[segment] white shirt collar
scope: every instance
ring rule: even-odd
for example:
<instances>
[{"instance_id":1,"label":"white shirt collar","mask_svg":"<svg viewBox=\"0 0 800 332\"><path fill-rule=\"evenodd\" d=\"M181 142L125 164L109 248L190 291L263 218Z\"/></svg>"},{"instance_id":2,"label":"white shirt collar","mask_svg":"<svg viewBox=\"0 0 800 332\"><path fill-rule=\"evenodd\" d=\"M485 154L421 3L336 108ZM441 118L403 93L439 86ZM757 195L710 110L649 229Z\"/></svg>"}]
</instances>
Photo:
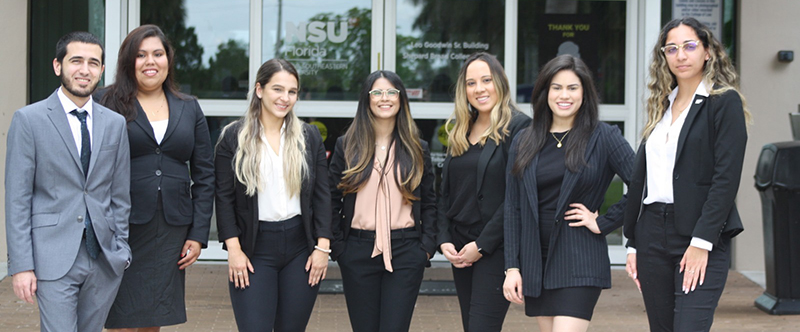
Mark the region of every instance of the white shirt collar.
<instances>
[{"instance_id":1,"label":"white shirt collar","mask_svg":"<svg viewBox=\"0 0 800 332\"><path fill-rule=\"evenodd\" d=\"M62 90L63 86L58 88L57 95L61 104L63 109L68 116L71 111L77 109L81 109L87 112L88 117L91 118L92 116L93 104L93 100L91 95L86 103L83 107L79 107L70 99L66 96Z\"/></svg>"},{"instance_id":2,"label":"white shirt collar","mask_svg":"<svg viewBox=\"0 0 800 332\"><path fill-rule=\"evenodd\" d=\"M707 84L705 81L701 81L697 88L696 87L695 95L700 95L706 97L710 96L707 87L711 84ZM678 89L677 85L673 90L668 97L670 104L672 104L677 95L679 87Z\"/></svg>"}]
</instances>

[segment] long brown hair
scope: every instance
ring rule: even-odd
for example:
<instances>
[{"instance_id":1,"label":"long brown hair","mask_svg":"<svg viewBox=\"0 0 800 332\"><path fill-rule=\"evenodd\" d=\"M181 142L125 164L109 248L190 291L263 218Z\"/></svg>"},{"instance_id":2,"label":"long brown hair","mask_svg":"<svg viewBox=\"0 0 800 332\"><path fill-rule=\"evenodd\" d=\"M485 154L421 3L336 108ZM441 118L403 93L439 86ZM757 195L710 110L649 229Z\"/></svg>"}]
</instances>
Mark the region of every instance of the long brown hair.
<instances>
[{"instance_id":1,"label":"long brown hair","mask_svg":"<svg viewBox=\"0 0 800 332\"><path fill-rule=\"evenodd\" d=\"M565 70L574 72L580 80L583 90L582 103L576 114L572 128L569 133L571 137L565 144L565 165L571 172L576 172L586 163L584 154L590 137L599 122L599 98L595 88L590 70L581 59L568 54L564 54L552 59L541 69L532 92L533 119L529 129L518 134L516 140L520 141L517 146L517 156L511 172L518 177L532 161L537 153L541 150L548 138L553 120L553 113L548 104L548 95L553 77L558 73Z\"/></svg>"},{"instance_id":2,"label":"long brown hair","mask_svg":"<svg viewBox=\"0 0 800 332\"><path fill-rule=\"evenodd\" d=\"M419 130L411 116L407 93L402 81L398 75L390 71L376 71L369 75L363 85L360 93L356 116L344 136L346 169L343 173L342 181L336 186L346 194L358 192L367 182L372 172L372 167L375 154L375 143L374 116L370 108L370 97L369 92L376 81L381 78L387 79L396 89L400 90L399 102L400 108L396 116L393 140L400 144L395 144L395 156L394 169L396 185L400 190L406 202L420 199L412 193L420 184L424 170L424 158L420 140Z\"/></svg>"},{"instance_id":3,"label":"long brown hair","mask_svg":"<svg viewBox=\"0 0 800 332\"><path fill-rule=\"evenodd\" d=\"M167 76L162 85L163 91L168 92L181 99L191 98L179 92L174 81L174 49L162 31L158 26L149 24L140 26L131 31L121 44L119 51L114 84L108 87L106 92L99 102L103 105L123 115L129 123L137 118L137 111L135 105L138 92L138 84L135 71L136 60L142 41L150 37L158 37L166 51L169 69Z\"/></svg>"}]
</instances>

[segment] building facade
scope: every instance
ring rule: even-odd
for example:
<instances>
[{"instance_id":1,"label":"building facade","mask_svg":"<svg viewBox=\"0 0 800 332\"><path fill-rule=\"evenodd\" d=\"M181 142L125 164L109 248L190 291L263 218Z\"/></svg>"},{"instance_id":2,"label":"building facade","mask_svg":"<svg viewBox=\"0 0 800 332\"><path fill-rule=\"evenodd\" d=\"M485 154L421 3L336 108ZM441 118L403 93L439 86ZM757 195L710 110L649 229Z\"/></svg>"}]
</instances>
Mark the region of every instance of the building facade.
<instances>
[{"instance_id":1,"label":"building facade","mask_svg":"<svg viewBox=\"0 0 800 332\"><path fill-rule=\"evenodd\" d=\"M644 119L643 107L650 54L662 24L674 17L691 14L708 23L727 46L742 77L742 89L754 118L737 202L747 230L734 240L734 269L745 271L764 271L761 206L752 182L756 160L762 144L792 139L786 116L800 104L800 95L793 91L800 73L796 64L777 62L777 51L800 49L791 15L800 12L800 3L790 0L481 0L462 1L450 0L186 0L180 1L114 0L0 0L4 9L0 15L0 25L10 38L7 51L0 53L0 73L4 73L0 101L0 158L5 158L5 139L13 110L46 97L59 85L51 71L56 39L70 30L88 30L105 40L106 53L105 85L113 81L118 48L128 31L142 24L158 24L176 46L176 75L182 91L198 97L215 141L222 127L242 115L247 106L246 97L259 65L272 57L282 57L295 64L300 73L301 94L297 114L320 128L329 151L354 115L361 83L372 70L383 69L395 71L402 77L410 95L412 113L425 137L431 143L434 166L442 162L446 146L442 125L452 111L452 90L461 64L468 54L482 50L496 55L505 66L513 97L523 112L530 114L530 94L540 66L562 52L578 55L592 68L601 100L600 119L618 126L631 144L636 148ZM613 264L624 264L623 238L620 231L608 236L609 252ZM202 259L226 259L212 228L212 240ZM606 197L613 202L624 192L624 185L617 179ZM5 227L0 228L0 257L6 258Z\"/></svg>"}]
</instances>

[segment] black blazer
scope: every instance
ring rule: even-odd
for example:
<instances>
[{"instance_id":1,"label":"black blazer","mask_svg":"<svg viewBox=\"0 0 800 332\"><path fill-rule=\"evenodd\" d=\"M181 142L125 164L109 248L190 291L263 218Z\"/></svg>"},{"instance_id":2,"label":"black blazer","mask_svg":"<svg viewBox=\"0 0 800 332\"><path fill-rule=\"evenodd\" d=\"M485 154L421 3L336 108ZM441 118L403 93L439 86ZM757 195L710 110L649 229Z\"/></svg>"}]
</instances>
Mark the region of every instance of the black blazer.
<instances>
[{"instance_id":1,"label":"black blazer","mask_svg":"<svg viewBox=\"0 0 800 332\"><path fill-rule=\"evenodd\" d=\"M634 152L617 127L600 122L588 141L585 153L586 164L576 174L566 169L557 205L556 220L550 240L548 259L542 263L541 246L539 235L539 209L536 173L539 158L537 154L520 178L511 174L520 135L512 143L507 170L505 214L505 254L506 268L519 268L523 279L523 292L524 296L539 297L542 288L551 289L570 287L588 286L611 288L610 264L605 236L623 224L623 211L626 201L625 196L607 210L606 214L598 217L597 222L602 234L595 234L585 227L569 227L570 220L563 220L570 203L583 203L590 211L597 211L601 206L615 173L627 184L632 173Z\"/></svg>"},{"instance_id":2,"label":"black blazer","mask_svg":"<svg viewBox=\"0 0 800 332\"><path fill-rule=\"evenodd\" d=\"M736 91L730 90L719 95L706 97L701 95L696 95L682 128L679 137L673 174L673 185L676 229L680 235L700 238L710 242L716 246L721 245L720 236L724 233L732 237L743 231L743 226L735 204L735 198L739 187L747 137L747 131L741 98ZM637 153L634 172L627 196L637 204L629 204L625 211L624 234L628 239L627 246L635 247L635 228L642 209L642 202L646 194L646 142L642 142Z\"/></svg>"},{"instance_id":3,"label":"black blazer","mask_svg":"<svg viewBox=\"0 0 800 332\"><path fill-rule=\"evenodd\" d=\"M160 187L164 214L167 224L178 226L191 225L186 239L198 241L203 247L207 246L214 193L214 184L213 151L206 119L196 99L189 96L178 97L165 90L169 108L169 118L167 130L160 144L156 142L153 129L142 107L136 101L137 116L135 120L128 122L127 127L131 153L131 205L130 224L145 224L153 218L157 207L157 195ZM103 90L94 97L99 99L107 91Z\"/></svg>"},{"instance_id":4,"label":"black blazer","mask_svg":"<svg viewBox=\"0 0 800 332\"><path fill-rule=\"evenodd\" d=\"M259 227L257 194L250 196L246 195L246 186L237 180L233 167L233 160L238 147L238 135L244 121L240 120L226 127L216 148L215 162L216 172L216 214L220 242L233 237L238 237L243 251L248 257L252 257ZM313 251L319 237L333 239L333 234L331 230L330 197L328 186L326 154L321 136L316 126L304 123L303 127L305 139L305 158L308 165L308 176L303 179L300 196L301 212L309 252Z\"/></svg>"},{"instance_id":5,"label":"black blazer","mask_svg":"<svg viewBox=\"0 0 800 332\"><path fill-rule=\"evenodd\" d=\"M357 194L344 195L337 187L343 176L343 171L347 169L344 153L345 148L344 137L338 137L329 168L331 202L334 219L334 229L335 239L332 244L332 259L336 260L344 249L346 240L350 232ZM426 141L420 140L423 149L424 161L423 175L420 185L414 190L413 194L420 199L413 202L413 211L415 223L415 227L420 234L421 246L432 258L436 250L435 236L436 232L436 201L435 192L433 187L434 179L428 145Z\"/></svg>"},{"instance_id":6,"label":"black blazer","mask_svg":"<svg viewBox=\"0 0 800 332\"><path fill-rule=\"evenodd\" d=\"M476 194L482 222L469 226L481 234L475 240L477 245L482 251L490 254L503 245L503 203L505 199L505 173L509 150L513 138L521 130L530 124L532 118L514 109L508 127L509 133L498 146L492 139L488 140L484 146L478 161L477 174L477 189ZM447 211L451 208L450 191L449 185L451 180L448 175L449 165L453 155L448 153L443 164L440 191L441 195L438 208L438 226L437 245L452 242L452 226L451 221L446 215Z\"/></svg>"}]
</instances>

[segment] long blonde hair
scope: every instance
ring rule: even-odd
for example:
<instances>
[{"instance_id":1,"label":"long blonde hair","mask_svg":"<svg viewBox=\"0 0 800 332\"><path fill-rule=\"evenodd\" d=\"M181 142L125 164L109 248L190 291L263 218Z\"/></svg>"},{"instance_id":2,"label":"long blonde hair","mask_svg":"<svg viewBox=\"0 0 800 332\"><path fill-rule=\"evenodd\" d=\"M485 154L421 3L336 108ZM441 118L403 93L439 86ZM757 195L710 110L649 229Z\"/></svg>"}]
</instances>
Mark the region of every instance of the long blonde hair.
<instances>
[{"instance_id":1,"label":"long blonde hair","mask_svg":"<svg viewBox=\"0 0 800 332\"><path fill-rule=\"evenodd\" d=\"M677 80L668 67L666 56L660 49L666 44L667 33L682 24L693 29L709 54L709 58L704 65L703 74L703 82L709 82L714 85L709 87L711 95L718 95L730 90L736 91L741 99L746 123L751 123L752 117L747 107L745 98L739 91L738 76L723 46L713 35L710 29L695 19L690 17L672 20L663 27L659 35L658 41L652 52L652 60L649 71L650 77L648 84L650 95L647 99L647 122L643 130L642 136L645 141L652 132L656 125L662 118L669 105L668 96L677 85Z\"/></svg>"},{"instance_id":2,"label":"long blonde hair","mask_svg":"<svg viewBox=\"0 0 800 332\"><path fill-rule=\"evenodd\" d=\"M466 89L466 72L469 65L475 61L483 61L489 66L494 87L497 94L498 100L491 111L489 128L480 136L479 143L482 147L489 138L499 145L509 134L508 126L512 117L512 109L515 109L510 97L508 80L501 64L493 55L483 52L479 52L471 55L466 59L459 73L456 85L455 96L455 108L445 125L448 136L448 152L453 156L460 156L469 149L468 133L477 116L472 110L468 100Z\"/></svg>"},{"instance_id":3,"label":"long blonde hair","mask_svg":"<svg viewBox=\"0 0 800 332\"><path fill-rule=\"evenodd\" d=\"M238 135L238 148L234 157L234 170L237 180L246 186L246 194L252 196L266 188L260 170L263 143L261 137L263 130L259 119L262 111L261 99L255 93L256 85L251 92L249 107L242 120L242 125ZM284 119L285 126L284 139L284 144L282 152L283 158L284 178L289 196L299 195L302 186L302 182L308 175L308 166L305 157L305 134L303 130L303 124L292 108ZM271 59L262 64L258 71L256 81L264 89L275 73L282 71L287 72L295 77L299 81L299 76L294 66L286 60L280 59ZM230 125L225 128L224 136Z\"/></svg>"},{"instance_id":4,"label":"long blonde hair","mask_svg":"<svg viewBox=\"0 0 800 332\"><path fill-rule=\"evenodd\" d=\"M369 92L376 81L381 78L387 79L400 93L399 99L400 109L396 115L395 127L392 135L395 146L395 154L394 167L395 183L402 194L405 202L409 203L420 198L414 196L413 192L421 183L424 171L424 154L420 141L420 133L411 115L407 93L402 81L396 73L389 71L375 71L368 76L362 87L356 112L353 122L347 130L344 137L346 166L341 181L337 186L345 194L356 193L365 186L372 172L375 153L375 143L374 116L370 108L370 97Z\"/></svg>"}]
</instances>

